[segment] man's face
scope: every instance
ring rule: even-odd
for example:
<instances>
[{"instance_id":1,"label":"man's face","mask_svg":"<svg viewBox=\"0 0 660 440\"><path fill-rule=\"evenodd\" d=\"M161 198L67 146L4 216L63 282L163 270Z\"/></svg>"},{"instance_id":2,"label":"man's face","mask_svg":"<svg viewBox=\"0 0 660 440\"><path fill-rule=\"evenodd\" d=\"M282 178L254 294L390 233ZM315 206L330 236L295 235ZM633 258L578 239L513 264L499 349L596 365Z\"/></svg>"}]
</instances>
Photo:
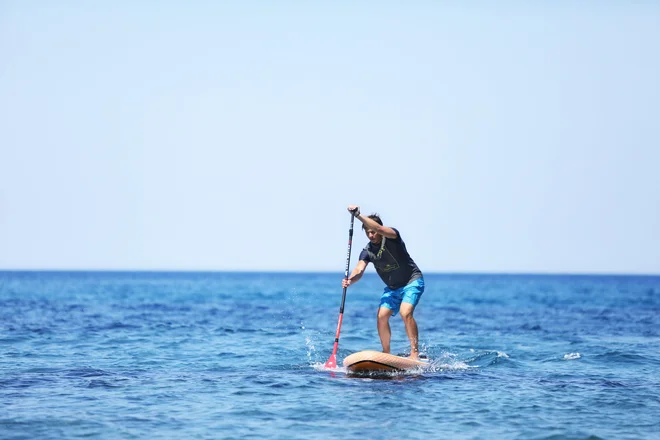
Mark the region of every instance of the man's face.
<instances>
[{"instance_id":1,"label":"man's face","mask_svg":"<svg viewBox=\"0 0 660 440\"><path fill-rule=\"evenodd\" d=\"M382 236L374 231L373 229L365 229L365 233L371 243L377 244L381 242Z\"/></svg>"}]
</instances>

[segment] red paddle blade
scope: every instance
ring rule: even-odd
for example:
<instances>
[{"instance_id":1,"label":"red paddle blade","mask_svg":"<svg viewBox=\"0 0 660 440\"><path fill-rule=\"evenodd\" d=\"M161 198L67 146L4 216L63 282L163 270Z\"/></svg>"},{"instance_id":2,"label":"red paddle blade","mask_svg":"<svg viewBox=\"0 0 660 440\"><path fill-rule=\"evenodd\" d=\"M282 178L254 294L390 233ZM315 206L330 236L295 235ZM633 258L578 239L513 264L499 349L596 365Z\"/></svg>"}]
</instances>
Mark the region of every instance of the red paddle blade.
<instances>
[{"instance_id":1,"label":"red paddle blade","mask_svg":"<svg viewBox=\"0 0 660 440\"><path fill-rule=\"evenodd\" d=\"M336 360L336 354L333 353L327 361L324 367L327 369L333 369L337 367Z\"/></svg>"}]
</instances>

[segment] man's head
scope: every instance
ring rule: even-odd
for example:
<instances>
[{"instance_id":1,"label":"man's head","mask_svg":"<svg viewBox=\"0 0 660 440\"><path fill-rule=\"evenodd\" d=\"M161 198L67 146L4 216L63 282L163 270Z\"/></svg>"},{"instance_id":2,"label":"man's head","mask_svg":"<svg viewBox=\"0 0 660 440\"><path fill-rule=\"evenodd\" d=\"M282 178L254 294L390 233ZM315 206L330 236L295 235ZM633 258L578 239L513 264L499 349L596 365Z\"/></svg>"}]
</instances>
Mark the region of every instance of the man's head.
<instances>
[{"instance_id":1,"label":"man's head","mask_svg":"<svg viewBox=\"0 0 660 440\"><path fill-rule=\"evenodd\" d=\"M368 228L363 222L362 228L365 232L371 243L378 244L382 241L382 235L378 234L374 229ZM368 216L368 218L374 221L382 227L383 223L378 214L375 213Z\"/></svg>"}]
</instances>

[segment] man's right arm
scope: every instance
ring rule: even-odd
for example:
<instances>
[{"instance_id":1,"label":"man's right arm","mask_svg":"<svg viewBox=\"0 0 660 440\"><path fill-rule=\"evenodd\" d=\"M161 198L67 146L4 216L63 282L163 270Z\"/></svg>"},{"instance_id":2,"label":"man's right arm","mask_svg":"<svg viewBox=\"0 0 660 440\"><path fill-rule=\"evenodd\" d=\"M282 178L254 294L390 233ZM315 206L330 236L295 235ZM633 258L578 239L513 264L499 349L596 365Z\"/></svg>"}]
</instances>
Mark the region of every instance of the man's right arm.
<instances>
[{"instance_id":1,"label":"man's right arm","mask_svg":"<svg viewBox=\"0 0 660 440\"><path fill-rule=\"evenodd\" d=\"M356 282L360 280L366 268L368 263L364 260L360 260L357 264L348 278L349 279L344 279L342 283L343 287L347 287Z\"/></svg>"}]
</instances>

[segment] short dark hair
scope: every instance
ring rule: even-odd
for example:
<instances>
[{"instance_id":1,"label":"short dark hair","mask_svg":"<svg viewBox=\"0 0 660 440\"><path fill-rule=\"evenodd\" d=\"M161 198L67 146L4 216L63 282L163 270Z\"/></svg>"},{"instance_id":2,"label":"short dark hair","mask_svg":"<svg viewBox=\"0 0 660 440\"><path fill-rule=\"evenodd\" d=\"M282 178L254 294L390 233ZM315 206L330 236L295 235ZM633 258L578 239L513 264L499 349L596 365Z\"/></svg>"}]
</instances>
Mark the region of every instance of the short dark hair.
<instances>
[{"instance_id":1,"label":"short dark hair","mask_svg":"<svg viewBox=\"0 0 660 440\"><path fill-rule=\"evenodd\" d=\"M383 224L382 220L381 219L377 213L373 213L367 217L373 220L377 223L382 226ZM365 224L363 222L362 229L365 230L366 230Z\"/></svg>"}]
</instances>

